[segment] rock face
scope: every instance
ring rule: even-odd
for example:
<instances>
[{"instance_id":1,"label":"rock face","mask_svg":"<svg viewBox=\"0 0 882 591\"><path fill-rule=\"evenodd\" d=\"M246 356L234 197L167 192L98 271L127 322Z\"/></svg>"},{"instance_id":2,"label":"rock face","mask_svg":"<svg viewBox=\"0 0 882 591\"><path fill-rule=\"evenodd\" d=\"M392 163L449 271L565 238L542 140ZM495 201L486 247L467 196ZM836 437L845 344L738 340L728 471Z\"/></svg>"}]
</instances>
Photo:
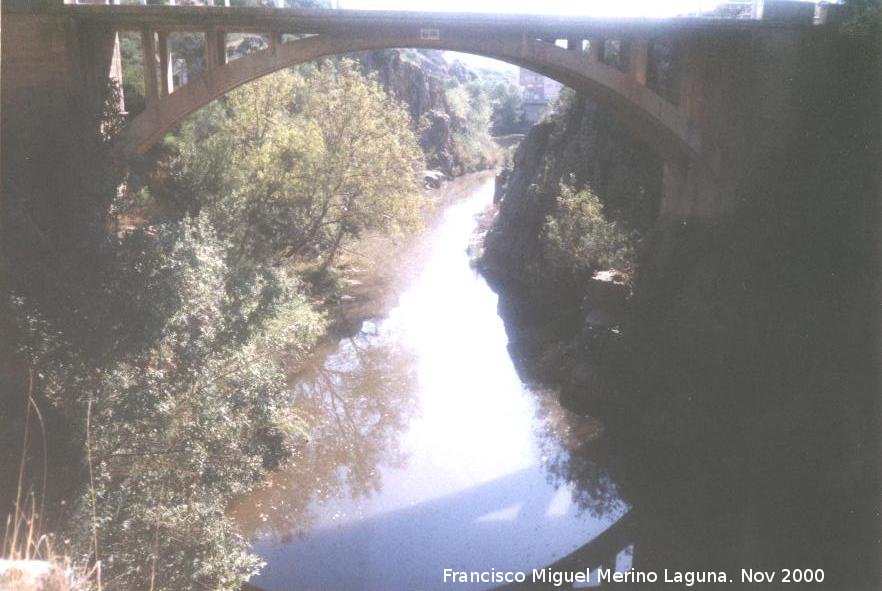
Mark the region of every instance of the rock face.
<instances>
[{"instance_id":1,"label":"rock face","mask_svg":"<svg viewBox=\"0 0 882 591\"><path fill-rule=\"evenodd\" d=\"M631 294L630 285L614 271L603 269L589 277L570 275L549 261L542 229L557 200L562 182L577 188L589 186L602 202L605 214L643 232L654 224L661 194L661 163L646 147L631 138L609 115L586 98L571 95L564 98L557 110L532 128L515 153L512 165L498 174L495 197L498 204L498 216L486 238L481 267L500 294L500 309L506 322L511 351L524 380L559 386L564 403L576 409L595 408L599 400L616 397L610 393L620 380L613 377L621 371L616 360L625 357L621 326L626 316Z\"/></svg>"},{"instance_id":2,"label":"rock face","mask_svg":"<svg viewBox=\"0 0 882 591\"><path fill-rule=\"evenodd\" d=\"M423 179L425 188L430 189L435 189L440 188L446 176L441 171L435 170L425 170L423 173Z\"/></svg>"},{"instance_id":3,"label":"rock face","mask_svg":"<svg viewBox=\"0 0 882 591\"><path fill-rule=\"evenodd\" d=\"M441 171L449 177L454 176L458 164L453 147L452 133L461 127L462 123L452 111L447 101L444 82L452 78L460 82L475 79L476 75L457 62L448 65L440 52L428 50L422 51L389 49L356 55L367 73L375 73L386 90L406 104L410 115L413 129L418 132L420 145L425 153L428 168Z\"/></svg>"},{"instance_id":4,"label":"rock face","mask_svg":"<svg viewBox=\"0 0 882 591\"><path fill-rule=\"evenodd\" d=\"M874 490L873 502L878 509L878 430L878 333L879 321L878 162L879 83L864 75L878 62L863 39L842 37L837 46L835 74L842 90L830 95L806 93L798 127L805 131L780 150L780 165L758 170L746 180L736 210L712 220L694 217L657 225L659 162L589 101L578 98L535 127L518 150L512 169L500 177L498 218L486 241L483 265L497 289L513 356L523 378L559 388L565 406L606 419L620 433L636 434L651 444L640 450L641 458L616 476L630 481L646 511L659 498L658 487L671 474L701 477L723 490L731 486L768 486L772 474L789 475L775 482L780 498L798 498L810 487L817 506L831 507L826 525L815 527L795 513L784 522L777 504L746 495L732 514L768 515L765 524L786 524L769 536L811 532L806 548L823 548L826 541L841 536L858 549L867 527L837 508L866 505L865 490ZM572 176L573 184L590 183L608 213L628 221L642 233L632 294L613 285L574 283L543 264L542 223L554 204L555 184ZM878 561L871 568L853 562L838 572L839 580L878 581ZM688 506L694 499L670 492L673 505ZM705 537L694 539L695 556L705 550ZM850 469L849 485L837 474ZM743 539L762 539L752 532ZM708 479L709 466L719 466Z\"/></svg>"},{"instance_id":5,"label":"rock face","mask_svg":"<svg viewBox=\"0 0 882 591\"><path fill-rule=\"evenodd\" d=\"M551 209L554 195L538 189L537 183L545 184L540 175L548 148L549 140L555 125L547 121L538 124L532 128L515 153L512 167L503 170L498 174L494 198L499 205L499 213L493 226L485 239L485 252L482 262L483 268L493 274L521 283L533 283L532 263L540 258L540 231L544 220Z\"/></svg>"},{"instance_id":6,"label":"rock face","mask_svg":"<svg viewBox=\"0 0 882 591\"><path fill-rule=\"evenodd\" d=\"M641 233L651 228L657 217L661 195L661 161L644 145L630 137L611 116L585 97L571 95L564 98L558 110L533 127L515 153L512 167L499 175L496 197L499 202L499 215L486 240L485 270L525 285L541 285L565 280L560 277L548 277L549 267L543 259L541 228L554 205L561 182L580 188L588 186L600 198L609 217L623 221Z\"/></svg>"},{"instance_id":7,"label":"rock face","mask_svg":"<svg viewBox=\"0 0 882 591\"><path fill-rule=\"evenodd\" d=\"M452 146L450 115L442 110L433 109L422 115L418 129L420 146L426 155L426 161L429 168L438 170L449 176L453 176L456 163L453 155Z\"/></svg>"}]
</instances>

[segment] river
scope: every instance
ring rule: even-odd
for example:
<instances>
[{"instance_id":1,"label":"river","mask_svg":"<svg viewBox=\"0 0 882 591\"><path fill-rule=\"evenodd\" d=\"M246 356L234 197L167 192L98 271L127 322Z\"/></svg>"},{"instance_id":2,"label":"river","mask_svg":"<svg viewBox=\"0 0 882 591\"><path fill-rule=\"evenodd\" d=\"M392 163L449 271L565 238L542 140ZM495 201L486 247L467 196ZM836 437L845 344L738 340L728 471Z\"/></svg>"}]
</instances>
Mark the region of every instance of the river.
<instances>
[{"instance_id":1,"label":"river","mask_svg":"<svg viewBox=\"0 0 882 591\"><path fill-rule=\"evenodd\" d=\"M600 425L562 409L553 393L532 390L521 382L508 351L505 327L497 312L497 295L471 267L467 250L479 216L492 203L493 178L483 181L464 198L446 206L435 224L418 239L424 247L415 273L409 274L391 308L362 323L359 332L318 353L294 381L293 401L310 425L310 442L287 470L273 475L266 487L243 500L233 510L234 517L253 539L255 550L267 565L251 583L266 591L485 589L497 587L498 583L443 584L443 571L532 571L559 561L585 545L627 513L628 508L603 470L580 457L577 468L570 451L598 434Z\"/></svg>"}]
</instances>

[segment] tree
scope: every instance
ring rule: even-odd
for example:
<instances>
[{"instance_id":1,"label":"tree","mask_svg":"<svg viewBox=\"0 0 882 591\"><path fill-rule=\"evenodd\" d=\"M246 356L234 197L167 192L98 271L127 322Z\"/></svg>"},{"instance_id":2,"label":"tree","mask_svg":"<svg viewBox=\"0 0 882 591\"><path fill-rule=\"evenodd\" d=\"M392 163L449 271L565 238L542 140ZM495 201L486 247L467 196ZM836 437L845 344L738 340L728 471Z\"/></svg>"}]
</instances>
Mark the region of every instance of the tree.
<instances>
[{"instance_id":1,"label":"tree","mask_svg":"<svg viewBox=\"0 0 882 591\"><path fill-rule=\"evenodd\" d=\"M587 187L577 191L570 185L561 183L555 209L546 219L543 229L543 240L548 264L576 276L589 277L592 272L601 269L613 268L628 273L632 270L635 235L624 228L621 223L610 220L604 215L603 206L598 197Z\"/></svg>"},{"instance_id":2,"label":"tree","mask_svg":"<svg viewBox=\"0 0 882 591\"><path fill-rule=\"evenodd\" d=\"M523 131L524 123L523 101L519 87L508 82L500 81L490 88L490 98L492 109L492 123L494 132L498 134L515 133Z\"/></svg>"},{"instance_id":3,"label":"tree","mask_svg":"<svg viewBox=\"0 0 882 591\"><path fill-rule=\"evenodd\" d=\"M245 256L258 261L285 256L322 260L323 268L331 264L345 241L372 230L392 232L414 228L420 218L419 175L424 163L404 107L386 95L375 78L361 75L352 61L342 60L336 67L332 63L295 72L285 71L263 78L231 94L224 113L208 113L222 120L214 125L196 121L182 131L177 147L181 182L192 190L199 208L206 207L220 232ZM205 137L200 130L212 131Z\"/></svg>"},{"instance_id":4,"label":"tree","mask_svg":"<svg viewBox=\"0 0 882 591\"><path fill-rule=\"evenodd\" d=\"M105 267L101 284L81 286L105 313L100 335L113 343L100 349L102 360L82 350L46 316L25 308L19 316L23 350L32 368L38 395L67 417L74 445L81 446L89 477L82 483L64 532L76 563L103 560L104 589L180 589L196 587L236 590L256 569L258 562L224 513L231 496L248 491L266 472L283 464L302 434L302 416L291 405L285 375L276 358L280 353L297 360L324 331L324 321L296 291L292 281L277 270L233 260L203 215L135 231L114 242L112 255L98 260Z\"/></svg>"},{"instance_id":5,"label":"tree","mask_svg":"<svg viewBox=\"0 0 882 591\"><path fill-rule=\"evenodd\" d=\"M455 158L460 164L463 172L487 169L492 167L499 160L499 151L489 135L492 112L490 100L482 83L477 79L463 84L453 81L446 91L446 100L453 118L452 123L452 136Z\"/></svg>"}]
</instances>

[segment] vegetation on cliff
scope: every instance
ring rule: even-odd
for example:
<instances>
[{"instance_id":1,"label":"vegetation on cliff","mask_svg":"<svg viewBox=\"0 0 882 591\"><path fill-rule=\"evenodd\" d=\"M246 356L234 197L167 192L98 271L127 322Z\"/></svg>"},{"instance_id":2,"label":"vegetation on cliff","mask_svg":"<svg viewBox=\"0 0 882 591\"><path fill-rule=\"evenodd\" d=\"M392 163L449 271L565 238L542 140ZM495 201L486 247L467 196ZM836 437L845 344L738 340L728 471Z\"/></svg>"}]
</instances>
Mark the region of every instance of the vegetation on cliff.
<instances>
[{"instance_id":1,"label":"vegetation on cliff","mask_svg":"<svg viewBox=\"0 0 882 591\"><path fill-rule=\"evenodd\" d=\"M603 206L598 197L587 187L577 191L567 184L561 184L554 208L547 217L542 230L541 239L545 246L546 257L550 264L558 267L562 272L588 279L598 270L612 268L624 273L629 272L633 264L634 236L621 228L621 224L610 220L604 215Z\"/></svg>"},{"instance_id":2,"label":"vegetation on cliff","mask_svg":"<svg viewBox=\"0 0 882 591\"><path fill-rule=\"evenodd\" d=\"M498 189L499 214L485 241L485 253L482 264L485 271L498 278L540 291L554 284L578 285L575 291L582 289L594 272L612 267L624 273L631 273L640 241L653 224L659 205L661 164L657 157L620 127L613 118L586 98L565 89L551 113L532 129L514 155L512 166L502 172Z\"/></svg>"},{"instance_id":3,"label":"vegetation on cliff","mask_svg":"<svg viewBox=\"0 0 882 591\"><path fill-rule=\"evenodd\" d=\"M795 133L768 165L740 178L734 210L714 219L694 217L658 223L661 164L625 134L612 117L582 97L572 98L530 132L500 184L498 217L487 237L483 265L497 288L512 352L525 379L558 387L567 407L605 419L615 449L640 446L626 461L609 454L618 467L612 473L634 505L660 522L636 540L644 558L661 566L679 560L715 563L763 561L774 565L797 556L825 566L832 588L876 589L879 579L878 529L873 524L878 507L879 474L876 447L879 435L878 340L878 185L880 96L878 14L855 2L865 19L843 25L850 34L826 38L824 68L814 65L793 71ZM606 218L636 234L633 285L578 280L579 252L582 240L562 240L546 230L549 217L560 215L560 194L590 185ZM578 177L562 192L560 182L573 172ZM547 265L549 248L564 265ZM763 540L741 550L732 549L746 540Z\"/></svg>"}]
</instances>

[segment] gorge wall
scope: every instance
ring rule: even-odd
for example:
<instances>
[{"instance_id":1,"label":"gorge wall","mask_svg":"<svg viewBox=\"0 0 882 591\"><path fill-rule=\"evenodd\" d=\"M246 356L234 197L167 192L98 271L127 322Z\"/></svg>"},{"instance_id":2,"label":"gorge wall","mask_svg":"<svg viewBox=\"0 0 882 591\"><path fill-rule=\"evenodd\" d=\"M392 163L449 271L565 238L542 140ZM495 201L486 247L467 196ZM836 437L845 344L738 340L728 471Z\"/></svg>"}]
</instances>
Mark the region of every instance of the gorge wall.
<instances>
[{"instance_id":1,"label":"gorge wall","mask_svg":"<svg viewBox=\"0 0 882 591\"><path fill-rule=\"evenodd\" d=\"M452 108L447 97L447 89L466 83L476 81L479 76L458 62L447 63L441 51L388 49L360 54L356 56L367 73L375 73L387 92L407 105L413 128L418 134L420 144L426 156L428 169L439 170L449 177L465 172L467 166L458 155L454 143L454 134L465 130L463 117Z\"/></svg>"},{"instance_id":2,"label":"gorge wall","mask_svg":"<svg viewBox=\"0 0 882 591\"><path fill-rule=\"evenodd\" d=\"M611 115L581 96L570 99L530 132L498 183L498 215L486 238L481 266L499 293L513 357L525 381L557 387L567 407L603 418L610 429L605 443L595 446L634 505L657 516L637 541L640 568L754 563L779 564L783 555L824 565L840 585L860 590L879 577L877 530L870 519L878 488L878 376L872 356L878 349L878 195L880 86L875 36L844 35L833 40L826 70L793 74L803 89L795 135L775 157L741 181L734 210L713 218L683 218L672 224L658 218L662 170L657 158L627 136ZM545 222L557 212L561 181L579 188L589 185L602 202L604 215L632 230L636 259L631 274L569 272L551 259ZM844 554L863 555L859 565Z\"/></svg>"},{"instance_id":3,"label":"gorge wall","mask_svg":"<svg viewBox=\"0 0 882 591\"><path fill-rule=\"evenodd\" d=\"M555 316L568 311L586 318L592 310L591 295L597 283L550 262L543 226L555 209L561 183L578 188L589 187L601 200L605 216L629 229L636 251L634 267L622 292L625 303L614 324L640 336L632 341L647 341L651 333L680 334L677 343L686 359L720 362L737 347L751 348L771 340L805 339L805 329L832 331L831 323L849 327L849 340L870 337L860 326L858 294L867 296L874 283L872 264L877 250L873 231L877 210L875 178L878 136L874 122L878 122L879 80L873 77L873 42L864 37L842 37L833 44L829 70L816 73L827 78L826 91L807 94L799 114L799 138L793 138L775 162L742 181L734 211L714 218L684 218L673 224L659 216L663 165L649 149L632 138L613 116L581 95L563 99L556 112L533 128L517 151L512 168L503 171L498 181L498 215L486 238L482 267L506 294L519 294L526 303L547 297L570 303L562 308L536 307ZM639 403L660 398L647 395ZM809 312L806 307L830 307Z\"/></svg>"}]
</instances>

